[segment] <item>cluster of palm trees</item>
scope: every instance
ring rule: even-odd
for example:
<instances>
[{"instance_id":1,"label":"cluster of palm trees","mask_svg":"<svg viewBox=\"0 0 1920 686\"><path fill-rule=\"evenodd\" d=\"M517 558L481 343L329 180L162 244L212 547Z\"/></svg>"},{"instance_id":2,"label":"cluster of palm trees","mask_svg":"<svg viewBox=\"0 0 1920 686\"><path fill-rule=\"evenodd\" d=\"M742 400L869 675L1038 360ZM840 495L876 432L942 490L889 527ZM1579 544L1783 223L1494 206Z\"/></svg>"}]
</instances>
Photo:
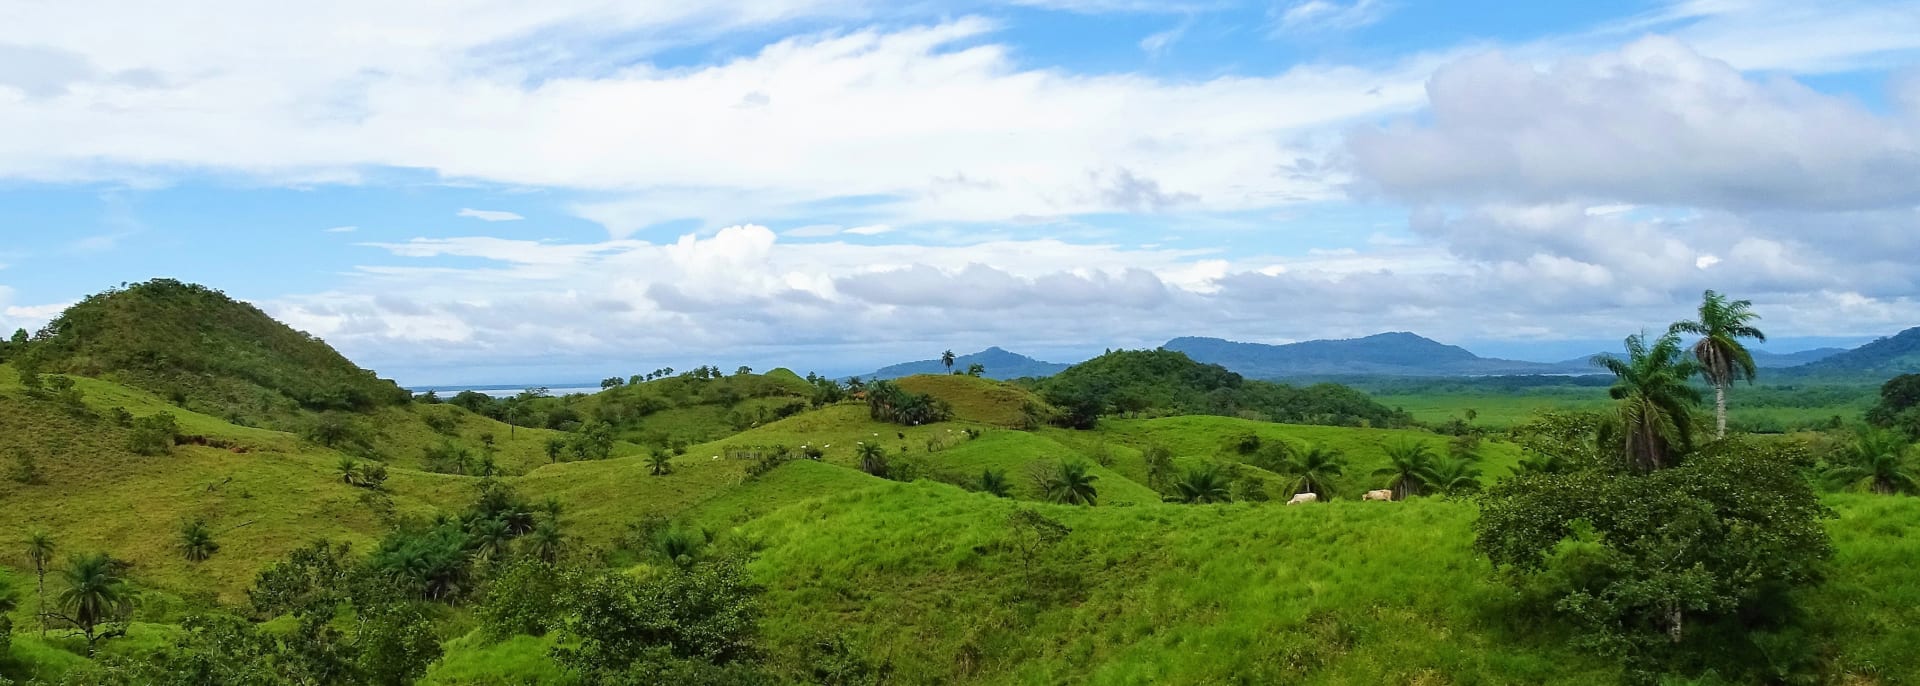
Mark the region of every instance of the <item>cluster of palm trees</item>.
<instances>
[{"instance_id":1,"label":"cluster of palm trees","mask_svg":"<svg viewBox=\"0 0 1920 686\"><path fill-rule=\"evenodd\" d=\"M1411 441L1386 446L1385 452L1389 465L1375 471L1375 476L1389 477L1385 487L1393 491L1394 500L1402 500L1411 496L1429 494L1457 495L1479 490L1481 472L1476 460L1470 453L1445 456L1437 455L1426 444Z\"/></svg>"},{"instance_id":2,"label":"cluster of palm trees","mask_svg":"<svg viewBox=\"0 0 1920 686\"><path fill-rule=\"evenodd\" d=\"M36 610L43 638L52 620L78 632L85 639L89 656L93 655L99 641L125 634L125 623L132 613L134 591L124 577L126 564L102 552L70 555L65 569L50 570L56 550L55 540L44 529L29 533L24 546L25 556L36 574L38 603ZM48 604L46 581L49 571L54 571L64 586L54 597L52 605ZM12 608L0 608L1 613Z\"/></svg>"},{"instance_id":3,"label":"cluster of palm trees","mask_svg":"<svg viewBox=\"0 0 1920 686\"><path fill-rule=\"evenodd\" d=\"M1626 358L1600 354L1592 362L1615 374L1616 380L1608 393L1617 403L1616 414L1601 438L1620 446L1630 465L1643 472L1666 468L1693 444L1691 408L1703 401L1702 395L1689 381L1697 375L1715 390L1716 438L1725 437L1727 393L1736 380L1754 381L1756 366L1742 339L1765 341L1765 334L1752 324L1759 319L1748 300L1732 300L1712 290L1706 290L1695 320L1676 322L1664 333L1650 341L1646 332L1626 338ZM1682 333L1699 336L1691 347L1684 346Z\"/></svg>"}]
</instances>

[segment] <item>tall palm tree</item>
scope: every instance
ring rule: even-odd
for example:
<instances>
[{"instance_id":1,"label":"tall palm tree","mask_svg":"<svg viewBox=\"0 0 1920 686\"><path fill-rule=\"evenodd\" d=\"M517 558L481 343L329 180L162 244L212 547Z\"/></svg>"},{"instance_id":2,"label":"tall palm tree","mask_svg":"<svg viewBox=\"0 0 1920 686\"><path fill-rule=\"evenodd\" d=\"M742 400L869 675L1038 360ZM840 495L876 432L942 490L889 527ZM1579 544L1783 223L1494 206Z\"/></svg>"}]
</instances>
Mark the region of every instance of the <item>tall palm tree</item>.
<instances>
[{"instance_id":1,"label":"tall palm tree","mask_svg":"<svg viewBox=\"0 0 1920 686\"><path fill-rule=\"evenodd\" d=\"M956 357L952 350L948 349L941 355L941 361L950 375L956 360Z\"/></svg>"},{"instance_id":2,"label":"tall palm tree","mask_svg":"<svg viewBox=\"0 0 1920 686\"><path fill-rule=\"evenodd\" d=\"M40 615L41 635L45 638L46 624L45 618L46 606L46 578L47 566L52 560L56 545L50 533L43 529L35 529L29 533L25 548L26 557L34 569L37 579L38 611Z\"/></svg>"},{"instance_id":3,"label":"tall palm tree","mask_svg":"<svg viewBox=\"0 0 1920 686\"><path fill-rule=\"evenodd\" d=\"M1344 474L1344 460L1337 450L1311 444L1302 444L1276 465L1281 474L1292 478L1292 494L1312 492L1324 499L1330 496L1332 481Z\"/></svg>"},{"instance_id":4,"label":"tall palm tree","mask_svg":"<svg viewBox=\"0 0 1920 686\"><path fill-rule=\"evenodd\" d=\"M1686 381L1699 370L1699 365L1682 354L1678 333L1668 332L1648 346L1645 333L1627 337L1625 341L1628 357L1624 360L1608 355L1595 356L1592 361L1615 375L1617 380L1609 390L1610 397L1619 401L1617 421L1613 428L1629 461L1644 472L1668 467L1677 450L1685 449L1691 442L1691 407L1701 401L1700 393Z\"/></svg>"},{"instance_id":5,"label":"tall palm tree","mask_svg":"<svg viewBox=\"0 0 1920 686\"><path fill-rule=\"evenodd\" d=\"M1092 506L1097 504L1097 490L1093 484L1098 479L1097 475L1090 473L1090 466L1084 462L1075 461L1062 463L1045 479L1042 490L1049 502Z\"/></svg>"},{"instance_id":6,"label":"tall palm tree","mask_svg":"<svg viewBox=\"0 0 1920 686\"><path fill-rule=\"evenodd\" d=\"M1698 373L1715 388L1716 438L1725 438L1727 422L1727 390L1734 380L1743 379L1751 383L1756 375L1756 366L1750 353L1739 340L1745 338L1766 342L1766 335L1751 324L1761 317L1751 311L1751 300L1732 300L1712 290L1706 290L1696 320L1676 322L1669 329L1670 333L1687 333L1701 336L1691 349L1698 366Z\"/></svg>"},{"instance_id":7,"label":"tall palm tree","mask_svg":"<svg viewBox=\"0 0 1920 686\"><path fill-rule=\"evenodd\" d=\"M1173 485L1175 492L1169 499L1178 502L1193 504L1222 503L1231 501L1231 487L1227 477L1217 465L1209 464L1204 466L1186 471Z\"/></svg>"},{"instance_id":8,"label":"tall palm tree","mask_svg":"<svg viewBox=\"0 0 1920 686\"><path fill-rule=\"evenodd\" d=\"M1417 495L1426 485L1426 476L1434 461L1434 455L1425 444L1413 441L1405 441L1385 447L1389 465L1374 471L1375 476L1390 476L1387 487L1393 490L1395 499L1402 500L1412 495Z\"/></svg>"},{"instance_id":9,"label":"tall palm tree","mask_svg":"<svg viewBox=\"0 0 1920 686\"><path fill-rule=\"evenodd\" d=\"M1481 487L1481 470L1472 460L1464 458L1446 458L1433 461L1425 472L1424 479L1435 491L1451 496L1474 492Z\"/></svg>"},{"instance_id":10,"label":"tall palm tree","mask_svg":"<svg viewBox=\"0 0 1920 686\"><path fill-rule=\"evenodd\" d=\"M1920 480L1912 462L1915 447L1897 432L1878 429L1867 429L1841 448L1832 464L1823 475L1833 484L1845 486L1864 486L1874 494L1920 493Z\"/></svg>"},{"instance_id":11,"label":"tall palm tree","mask_svg":"<svg viewBox=\"0 0 1920 686\"><path fill-rule=\"evenodd\" d=\"M59 610L51 614L81 631L87 642L88 657L93 656L97 641L124 634L125 626L101 632L104 625L123 621L131 612L133 592L122 576L122 564L102 552L71 556L67 568L59 572L67 587L57 598Z\"/></svg>"}]
</instances>

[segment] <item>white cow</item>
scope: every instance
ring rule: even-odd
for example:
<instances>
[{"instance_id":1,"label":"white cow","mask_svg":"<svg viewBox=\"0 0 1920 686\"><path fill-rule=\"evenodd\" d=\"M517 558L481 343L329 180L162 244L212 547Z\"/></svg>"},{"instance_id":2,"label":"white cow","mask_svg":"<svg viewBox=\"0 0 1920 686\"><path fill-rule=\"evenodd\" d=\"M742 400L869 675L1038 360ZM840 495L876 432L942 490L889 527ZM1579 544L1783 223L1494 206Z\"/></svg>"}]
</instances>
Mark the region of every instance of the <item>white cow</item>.
<instances>
[{"instance_id":1,"label":"white cow","mask_svg":"<svg viewBox=\"0 0 1920 686\"><path fill-rule=\"evenodd\" d=\"M1393 491L1389 489L1380 489L1378 490L1370 490L1364 494L1363 500L1368 501L1393 501Z\"/></svg>"},{"instance_id":2,"label":"white cow","mask_svg":"<svg viewBox=\"0 0 1920 686\"><path fill-rule=\"evenodd\" d=\"M1304 503L1312 503L1319 500L1317 493L1307 492L1294 495L1287 503L1289 505Z\"/></svg>"}]
</instances>

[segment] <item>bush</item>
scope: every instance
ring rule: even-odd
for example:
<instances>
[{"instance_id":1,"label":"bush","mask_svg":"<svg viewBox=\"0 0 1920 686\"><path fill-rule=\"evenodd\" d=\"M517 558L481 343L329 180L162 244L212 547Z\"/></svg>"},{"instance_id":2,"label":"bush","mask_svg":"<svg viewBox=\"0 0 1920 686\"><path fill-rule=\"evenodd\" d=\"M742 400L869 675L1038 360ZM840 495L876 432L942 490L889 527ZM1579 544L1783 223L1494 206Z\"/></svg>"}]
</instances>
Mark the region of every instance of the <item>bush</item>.
<instances>
[{"instance_id":1,"label":"bush","mask_svg":"<svg viewBox=\"0 0 1920 686\"><path fill-rule=\"evenodd\" d=\"M178 428L174 416L166 412L161 412L150 416L135 419L128 439L129 449L138 454L150 456L164 454L175 444Z\"/></svg>"},{"instance_id":2,"label":"bush","mask_svg":"<svg viewBox=\"0 0 1920 686\"><path fill-rule=\"evenodd\" d=\"M559 625L567 610L558 601L565 592L564 581L574 578L571 574L560 573L553 566L531 558L521 558L500 569L489 582L484 598L475 610L485 636L491 640L503 640L518 635L542 636Z\"/></svg>"}]
</instances>

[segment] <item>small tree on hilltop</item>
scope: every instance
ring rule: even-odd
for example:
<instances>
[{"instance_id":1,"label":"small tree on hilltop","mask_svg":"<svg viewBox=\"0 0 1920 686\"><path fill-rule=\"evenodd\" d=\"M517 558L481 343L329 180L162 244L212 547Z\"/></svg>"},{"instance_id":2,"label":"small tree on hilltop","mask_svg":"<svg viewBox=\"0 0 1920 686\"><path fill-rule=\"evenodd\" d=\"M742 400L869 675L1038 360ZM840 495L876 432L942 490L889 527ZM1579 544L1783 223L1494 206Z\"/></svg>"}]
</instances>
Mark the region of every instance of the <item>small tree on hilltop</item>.
<instances>
[{"instance_id":1,"label":"small tree on hilltop","mask_svg":"<svg viewBox=\"0 0 1920 686\"><path fill-rule=\"evenodd\" d=\"M978 363L973 363L968 366L967 375L977 378L983 376L986 370L985 365Z\"/></svg>"},{"instance_id":2,"label":"small tree on hilltop","mask_svg":"<svg viewBox=\"0 0 1920 686\"><path fill-rule=\"evenodd\" d=\"M940 359L948 374L951 374L956 360L956 357L951 348L943 352Z\"/></svg>"}]
</instances>

